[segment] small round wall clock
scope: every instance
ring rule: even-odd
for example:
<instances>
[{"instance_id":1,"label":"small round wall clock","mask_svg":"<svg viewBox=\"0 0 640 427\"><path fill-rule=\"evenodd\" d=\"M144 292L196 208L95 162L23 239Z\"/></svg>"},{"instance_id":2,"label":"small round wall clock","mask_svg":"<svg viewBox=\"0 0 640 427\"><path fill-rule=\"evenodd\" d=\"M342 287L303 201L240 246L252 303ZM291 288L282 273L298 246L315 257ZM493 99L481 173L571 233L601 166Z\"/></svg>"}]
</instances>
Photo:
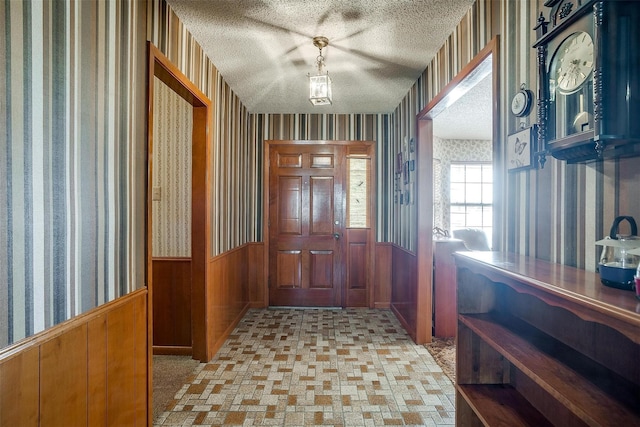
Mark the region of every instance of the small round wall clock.
<instances>
[{"instance_id":1,"label":"small round wall clock","mask_svg":"<svg viewBox=\"0 0 640 427\"><path fill-rule=\"evenodd\" d=\"M525 84L521 84L520 91L516 93L512 99L511 104L511 112L517 117L522 117L528 115L531 109L533 101L533 94L531 90L525 88Z\"/></svg>"}]
</instances>

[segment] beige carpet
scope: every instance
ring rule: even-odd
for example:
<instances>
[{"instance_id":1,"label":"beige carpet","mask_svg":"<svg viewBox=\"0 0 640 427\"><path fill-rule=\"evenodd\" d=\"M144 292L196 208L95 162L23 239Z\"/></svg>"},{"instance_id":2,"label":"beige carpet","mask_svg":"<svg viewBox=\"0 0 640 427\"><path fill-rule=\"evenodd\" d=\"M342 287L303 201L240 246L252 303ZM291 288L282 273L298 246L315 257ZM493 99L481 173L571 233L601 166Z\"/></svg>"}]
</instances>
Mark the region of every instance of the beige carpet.
<instances>
[{"instance_id":1,"label":"beige carpet","mask_svg":"<svg viewBox=\"0 0 640 427\"><path fill-rule=\"evenodd\" d=\"M169 406L173 406L175 394L186 384L191 382L195 378L193 374L195 369L199 365L199 361L193 359L189 356L157 355L153 355L153 419L156 420Z\"/></svg>"},{"instance_id":2,"label":"beige carpet","mask_svg":"<svg viewBox=\"0 0 640 427\"><path fill-rule=\"evenodd\" d=\"M425 344L425 346L436 362L453 383L455 384L455 371L456 351L455 338L440 338L434 337L432 343Z\"/></svg>"}]
</instances>

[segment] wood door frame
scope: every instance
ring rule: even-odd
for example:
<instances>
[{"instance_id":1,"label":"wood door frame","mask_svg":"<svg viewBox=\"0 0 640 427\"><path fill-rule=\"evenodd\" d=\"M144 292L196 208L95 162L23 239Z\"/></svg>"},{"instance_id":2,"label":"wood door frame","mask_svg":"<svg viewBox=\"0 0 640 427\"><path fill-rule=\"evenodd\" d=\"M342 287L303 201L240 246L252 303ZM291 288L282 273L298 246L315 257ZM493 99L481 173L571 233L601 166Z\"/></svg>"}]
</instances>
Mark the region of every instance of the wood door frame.
<instances>
[{"instance_id":1,"label":"wood door frame","mask_svg":"<svg viewBox=\"0 0 640 427\"><path fill-rule=\"evenodd\" d=\"M148 59L147 90L148 109L147 114L147 180L145 242L146 269L145 273L148 292L147 302L148 316L148 365L149 373L148 384L149 406L148 410L149 426L152 422L152 390L153 313L152 252L152 197L154 94L154 78L157 77L191 105L193 110L192 157L192 228L191 232L192 292L191 302L192 308L191 326L192 338L192 358L204 361L209 360L206 329L206 286L208 249L210 245L210 220L208 212L210 188L210 152L212 129L212 111L211 101L163 54L151 43L147 41Z\"/></svg>"},{"instance_id":2,"label":"wood door frame","mask_svg":"<svg viewBox=\"0 0 640 427\"><path fill-rule=\"evenodd\" d=\"M370 245L367 255L367 260L370 266L367 270L368 306L374 309L374 285L371 273L375 268L376 211L377 204L376 177L376 141L348 140L265 140L263 154L263 219L262 232L264 243L264 276L263 291L264 299L263 303L265 307L269 307L269 258L270 254L269 247L269 223L270 217L269 202L270 194L269 190L270 176L270 150L272 145L330 145L351 146L366 145L370 147L371 165L370 177L371 183L369 192L370 200L369 210L370 220L370 226L368 230L368 237ZM341 300L343 307L346 301L345 295L346 289L343 283ZM342 263L347 263L348 246L346 248ZM349 234L345 223L345 234ZM346 190L342 196L346 198ZM344 205L346 211L346 199ZM347 178L345 174L345 183Z\"/></svg>"},{"instance_id":3,"label":"wood door frame","mask_svg":"<svg viewBox=\"0 0 640 427\"><path fill-rule=\"evenodd\" d=\"M493 172L502 170L502 160L500 134L500 116L499 101L500 77L499 36L495 36L417 115L417 147L418 159L417 192L418 212L425 213L417 216L417 308L416 343L420 344L431 341L433 287L432 289L433 261L433 243L432 239L433 221L433 119L474 85L480 78L478 67L489 66L492 72L492 107L493 125L492 129L493 145ZM502 185L499 180L494 179L493 199L494 209L493 222L494 230L499 230L498 225L502 223ZM493 238L493 247L497 248L498 237ZM484 62L491 57L491 63Z\"/></svg>"}]
</instances>

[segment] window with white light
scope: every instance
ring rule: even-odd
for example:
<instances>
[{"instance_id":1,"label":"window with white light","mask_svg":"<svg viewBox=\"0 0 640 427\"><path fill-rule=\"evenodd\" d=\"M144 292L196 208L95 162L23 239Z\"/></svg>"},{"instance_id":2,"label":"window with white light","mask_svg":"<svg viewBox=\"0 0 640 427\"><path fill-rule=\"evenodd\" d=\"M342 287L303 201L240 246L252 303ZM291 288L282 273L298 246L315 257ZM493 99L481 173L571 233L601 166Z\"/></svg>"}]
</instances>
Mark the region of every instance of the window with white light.
<instances>
[{"instance_id":1,"label":"window with white light","mask_svg":"<svg viewBox=\"0 0 640 427\"><path fill-rule=\"evenodd\" d=\"M450 224L451 230L466 228L474 228L484 230L488 242L492 242L492 207L493 183L492 164L488 162L475 162L473 163L452 163L450 169Z\"/></svg>"}]
</instances>

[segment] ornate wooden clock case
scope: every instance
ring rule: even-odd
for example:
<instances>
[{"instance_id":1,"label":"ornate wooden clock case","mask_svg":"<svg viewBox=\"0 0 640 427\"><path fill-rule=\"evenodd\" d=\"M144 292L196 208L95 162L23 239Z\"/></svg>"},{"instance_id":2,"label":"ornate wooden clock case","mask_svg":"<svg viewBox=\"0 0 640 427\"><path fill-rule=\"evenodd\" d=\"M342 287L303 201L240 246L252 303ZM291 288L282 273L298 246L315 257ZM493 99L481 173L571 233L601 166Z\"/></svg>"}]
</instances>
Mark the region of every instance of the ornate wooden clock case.
<instances>
[{"instance_id":1,"label":"ornate wooden clock case","mask_svg":"<svg viewBox=\"0 0 640 427\"><path fill-rule=\"evenodd\" d=\"M608 158L640 155L640 1L548 0L543 4L548 8L548 22L542 12L536 26L537 40L533 47L537 49L538 73L538 104L539 162L543 167L546 153L571 163L584 162Z\"/></svg>"}]
</instances>

